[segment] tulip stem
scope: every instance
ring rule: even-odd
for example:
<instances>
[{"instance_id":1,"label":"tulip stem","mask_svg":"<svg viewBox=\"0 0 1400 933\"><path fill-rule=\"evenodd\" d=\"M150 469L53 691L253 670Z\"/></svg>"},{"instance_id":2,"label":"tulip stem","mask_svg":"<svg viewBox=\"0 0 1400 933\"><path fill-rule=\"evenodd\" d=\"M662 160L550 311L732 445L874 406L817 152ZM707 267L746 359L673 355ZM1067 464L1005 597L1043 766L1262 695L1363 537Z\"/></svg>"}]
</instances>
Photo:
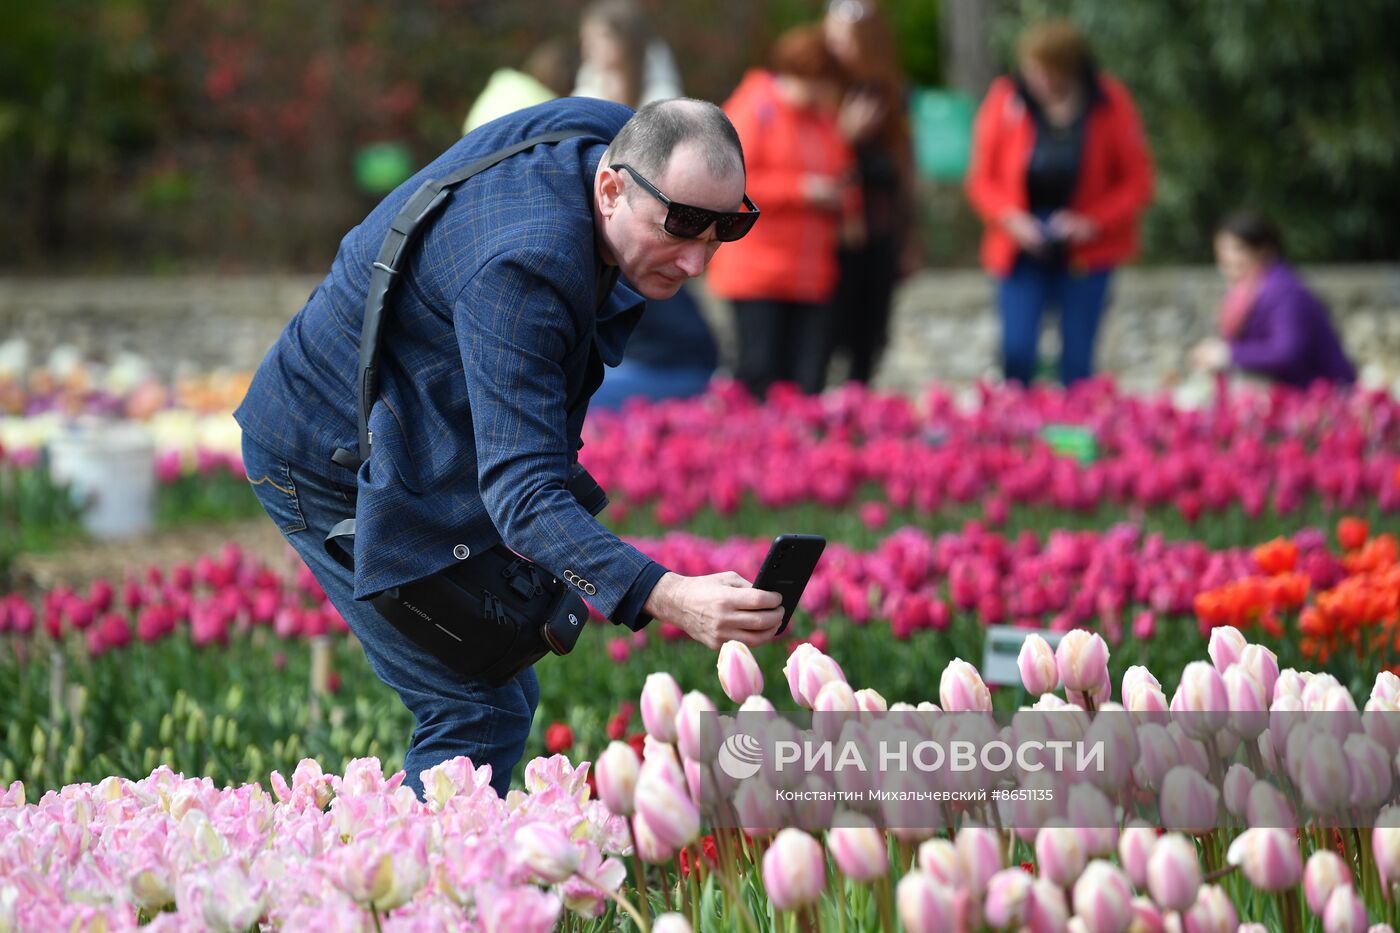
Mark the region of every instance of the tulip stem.
<instances>
[{"instance_id":1,"label":"tulip stem","mask_svg":"<svg viewBox=\"0 0 1400 933\"><path fill-rule=\"evenodd\" d=\"M650 928L649 924L635 906L627 899L617 892L608 888L590 876L579 872L576 877L601 891L609 897L622 909L628 914L637 925L640 933L649 933ZM641 902L645 905L645 898L643 897ZM378 928L378 921L376 915L376 925Z\"/></svg>"},{"instance_id":2,"label":"tulip stem","mask_svg":"<svg viewBox=\"0 0 1400 933\"><path fill-rule=\"evenodd\" d=\"M1204 875L1202 879L1203 883L1212 883L1225 877L1238 870L1238 865L1229 865Z\"/></svg>"},{"instance_id":3,"label":"tulip stem","mask_svg":"<svg viewBox=\"0 0 1400 933\"><path fill-rule=\"evenodd\" d=\"M1302 920L1300 915L1297 888L1291 887L1277 893L1284 933L1300 933L1303 929Z\"/></svg>"},{"instance_id":4,"label":"tulip stem","mask_svg":"<svg viewBox=\"0 0 1400 933\"><path fill-rule=\"evenodd\" d=\"M879 914L881 918L882 928L886 930L892 930L896 929L893 917L893 891L888 874L881 876L872 887L872 892L876 895Z\"/></svg>"},{"instance_id":5,"label":"tulip stem","mask_svg":"<svg viewBox=\"0 0 1400 933\"><path fill-rule=\"evenodd\" d=\"M371 905L371 913L375 929L378 933L382 933L382 927L380 918L377 909Z\"/></svg>"},{"instance_id":6,"label":"tulip stem","mask_svg":"<svg viewBox=\"0 0 1400 933\"><path fill-rule=\"evenodd\" d=\"M637 890L639 901L644 920L649 920L649 907L645 877L645 869L641 859L634 854L632 861L636 878ZM649 928L649 924L639 924L639 930L645 930Z\"/></svg>"}]
</instances>

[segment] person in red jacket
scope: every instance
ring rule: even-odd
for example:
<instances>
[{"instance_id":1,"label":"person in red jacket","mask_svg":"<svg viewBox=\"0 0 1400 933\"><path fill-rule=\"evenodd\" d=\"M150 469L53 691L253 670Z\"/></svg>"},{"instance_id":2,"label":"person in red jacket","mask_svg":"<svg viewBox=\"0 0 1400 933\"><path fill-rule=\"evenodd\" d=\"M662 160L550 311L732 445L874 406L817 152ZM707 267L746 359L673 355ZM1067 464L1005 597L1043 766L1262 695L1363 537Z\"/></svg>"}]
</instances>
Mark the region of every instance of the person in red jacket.
<instances>
[{"instance_id":1,"label":"person in red jacket","mask_svg":"<svg viewBox=\"0 0 1400 933\"><path fill-rule=\"evenodd\" d=\"M840 70L818 26L801 26L782 34L771 53L771 70L749 71L723 107L739 134L744 148L748 190L764 217L748 236L715 254L706 277L710 290L733 303L738 346L735 376L760 398L775 381L795 381L806 394L824 389L830 351L831 303L837 284L837 247L843 223L859 226L860 196L854 173L854 158L837 125L835 104L840 90Z\"/></svg>"},{"instance_id":2,"label":"person in red jacket","mask_svg":"<svg viewBox=\"0 0 1400 933\"><path fill-rule=\"evenodd\" d=\"M1049 305L1059 308L1061 339L1060 380L1067 385L1092 374L1094 344L1107 298L1112 270L1137 252L1139 216L1151 198L1153 179L1151 157L1133 100L1120 82L1096 68L1086 40L1068 23L1054 21L1029 29L1018 42L1019 73L997 79L989 89L976 117L967 189L971 203L986 225L980 253L984 268L997 279L1005 378L1029 385L1035 374L1041 317Z\"/></svg>"}]
</instances>

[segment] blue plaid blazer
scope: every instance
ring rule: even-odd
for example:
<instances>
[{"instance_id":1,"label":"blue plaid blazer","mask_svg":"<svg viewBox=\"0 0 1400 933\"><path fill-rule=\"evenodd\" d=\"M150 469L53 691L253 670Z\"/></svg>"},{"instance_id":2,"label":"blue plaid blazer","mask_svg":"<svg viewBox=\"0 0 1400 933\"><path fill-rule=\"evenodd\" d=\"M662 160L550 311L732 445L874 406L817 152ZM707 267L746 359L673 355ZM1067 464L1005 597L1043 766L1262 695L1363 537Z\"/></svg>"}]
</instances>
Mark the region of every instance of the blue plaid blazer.
<instances>
[{"instance_id":1,"label":"blue plaid blazer","mask_svg":"<svg viewBox=\"0 0 1400 933\"><path fill-rule=\"evenodd\" d=\"M598 100L562 99L498 119L469 134L391 194L343 240L330 271L263 360L235 417L253 440L313 474L350 483L350 473L330 460L336 448L356 449L357 354L370 271L389 224L419 184L531 136L569 127L589 134L515 155L458 186L418 239L392 299L381 340L380 395L371 412L372 455L357 474L355 597L361 599L432 573L500 541L581 590L598 612L633 626L646 621L615 616L631 589L624 614L634 615L664 569L610 533L564 487L579 448L588 399L601 382L603 364L616 365L644 306L642 298L603 269L596 246L592 195L594 174L607 144L633 112L626 107Z\"/></svg>"}]
</instances>

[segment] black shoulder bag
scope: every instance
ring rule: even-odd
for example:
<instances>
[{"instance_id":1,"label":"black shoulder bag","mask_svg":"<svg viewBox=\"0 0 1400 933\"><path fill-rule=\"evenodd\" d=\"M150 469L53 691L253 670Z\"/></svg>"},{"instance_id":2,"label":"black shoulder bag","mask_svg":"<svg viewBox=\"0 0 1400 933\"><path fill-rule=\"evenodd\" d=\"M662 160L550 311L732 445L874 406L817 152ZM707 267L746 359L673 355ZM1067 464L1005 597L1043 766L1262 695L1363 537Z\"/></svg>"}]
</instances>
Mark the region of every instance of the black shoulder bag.
<instances>
[{"instance_id":1,"label":"black shoulder bag","mask_svg":"<svg viewBox=\"0 0 1400 933\"><path fill-rule=\"evenodd\" d=\"M457 563L428 577L383 591L370 599L371 605L397 629L466 679L480 679L498 687L551 652L560 656L571 652L588 617L588 607L573 589L500 543L480 554L463 554ZM443 178L425 181L394 219L373 264L360 341L358 376L358 455L341 448L331 457L336 464L356 472L371 454L372 437L368 428L369 414L378 394L378 358L380 337L393 288L421 228L433 216L456 186L511 156L537 146L589 134L580 130L562 130L537 136L491 154ZM570 491L595 516L608 504L605 492L576 461L567 484ZM332 557L353 572L354 518L337 523L323 543Z\"/></svg>"}]
</instances>

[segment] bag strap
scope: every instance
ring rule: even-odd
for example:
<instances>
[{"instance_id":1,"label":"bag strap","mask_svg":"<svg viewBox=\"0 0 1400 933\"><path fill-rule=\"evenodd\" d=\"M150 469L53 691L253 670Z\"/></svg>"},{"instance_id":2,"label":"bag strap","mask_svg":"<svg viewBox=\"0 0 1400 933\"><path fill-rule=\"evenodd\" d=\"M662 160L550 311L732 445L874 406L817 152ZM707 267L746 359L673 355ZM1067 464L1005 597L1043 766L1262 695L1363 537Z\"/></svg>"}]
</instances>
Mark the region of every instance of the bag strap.
<instances>
[{"instance_id":1,"label":"bag strap","mask_svg":"<svg viewBox=\"0 0 1400 933\"><path fill-rule=\"evenodd\" d=\"M427 179L410 198L391 223L372 268L366 297L360 342L357 380L358 400L358 454L339 447L332 456L332 461L355 472L369 458L372 440L368 427L370 412L378 393L379 372L378 363L380 339L392 291L406 259L424 223L433 216L456 186L512 156L539 145L552 144L571 138L589 135L589 131L578 129L563 129L535 136L487 155L439 179Z\"/></svg>"}]
</instances>

